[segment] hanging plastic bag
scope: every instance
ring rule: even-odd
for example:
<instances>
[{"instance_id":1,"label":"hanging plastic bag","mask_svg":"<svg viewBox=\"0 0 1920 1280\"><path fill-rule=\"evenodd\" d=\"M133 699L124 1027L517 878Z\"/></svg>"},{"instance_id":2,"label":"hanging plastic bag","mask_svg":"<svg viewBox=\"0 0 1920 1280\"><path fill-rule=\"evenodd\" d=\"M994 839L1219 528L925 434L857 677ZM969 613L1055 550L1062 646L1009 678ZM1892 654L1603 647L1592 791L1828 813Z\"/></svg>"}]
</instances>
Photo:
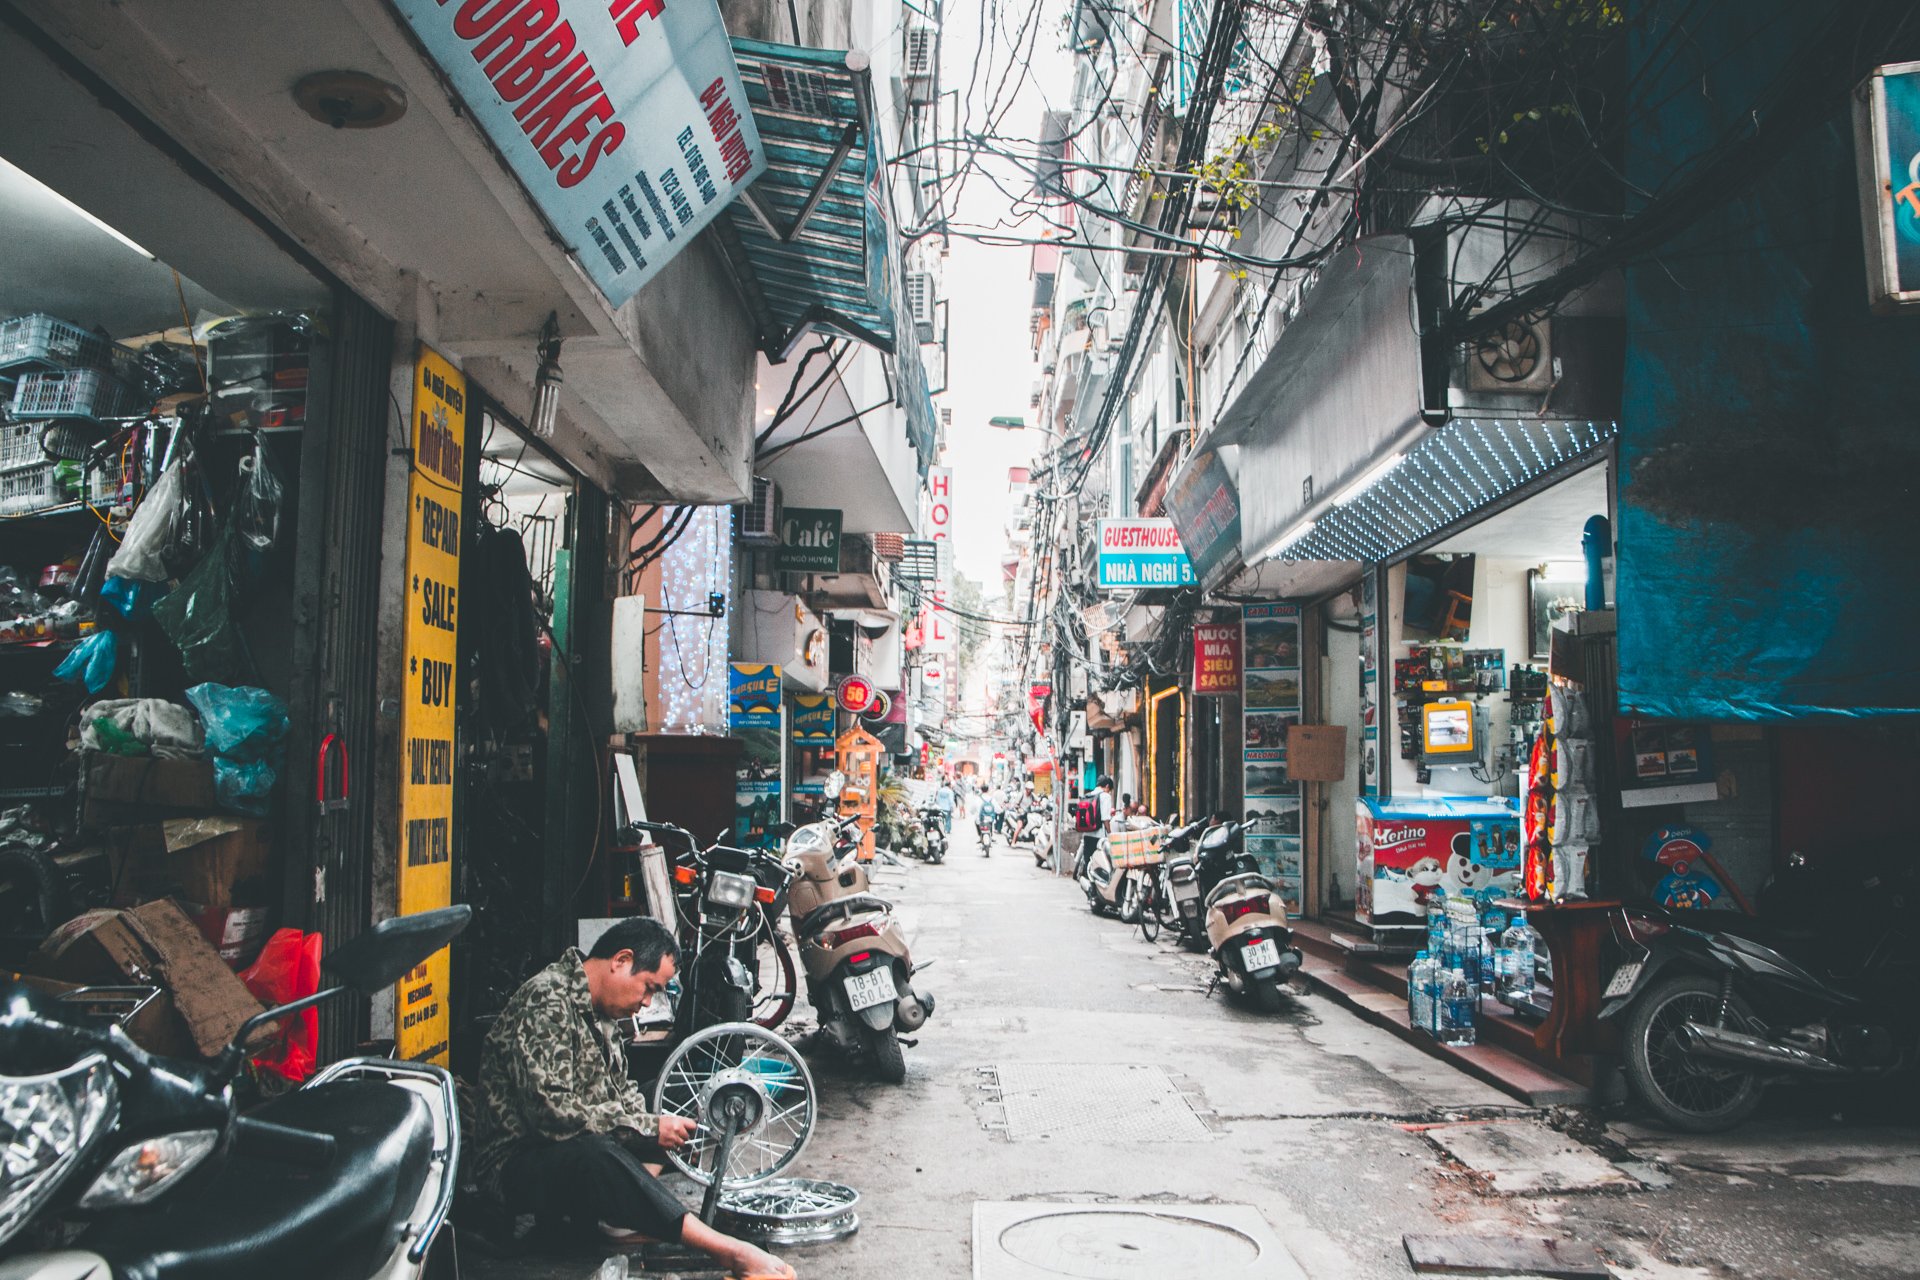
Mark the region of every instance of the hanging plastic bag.
<instances>
[{"instance_id":1,"label":"hanging plastic bag","mask_svg":"<svg viewBox=\"0 0 1920 1280\"><path fill-rule=\"evenodd\" d=\"M216 756L213 761L216 802L220 808L258 818L271 817L272 792L279 773L268 760L242 762Z\"/></svg>"},{"instance_id":2,"label":"hanging plastic bag","mask_svg":"<svg viewBox=\"0 0 1920 1280\"><path fill-rule=\"evenodd\" d=\"M283 487L270 461L264 441L257 437L253 454L240 460L239 485L232 512L233 525L242 550L264 555L278 543Z\"/></svg>"},{"instance_id":3,"label":"hanging plastic bag","mask_svg":"<svg viewBox=\"0 0 1920 1280\"><path fill-rule=\"evenodd\" d=\"M284 738L288 727L288 707L285 701L265 689L254 687L230 687L208 682L188 688L184 694L202 719L206 749L214 755L245 763L266 758Z\"/></svg>"},{"instance_id":4,"label":"hanging plastic bag","mask_svg":"<svg viewBox=\"0 0 1920 1280\"><path fill-rule=\"evenodd\" d=\"M234 595L226 553L229 538L224 535L213 549L153 610L154 620L179 650L187 677L199 682L232 682L247 670L240 638L233 621Z\"/></svg>"},{"instance_id":5,"label":"hanging plastic bag","mask_svg":"<svg viewBox=\"0 0 1920 1280\"><path fill-rule=\"evenodd\" d=\"M154 583L109 576L99 589L99 598L107 603L128 619L135 619L151 612L152 604L158 590Z\"/></svg>"},{"instance_id":6,"label":"hanging plastic bag","mask_svg":"<svg viewBox=\"0 0 1920 1280\"><path fill-rule=\"evenodd\" d=\"M132 516L119 548L107 565L108 576L147 581L162 581L169 576L162 555L175 538L177 527L185 512L182 477L183 458L177 456L147 493Z\"/></svg>"},{"instance_id":7,"label":"hanging plastic bag","mask_svg":"<svg viewBox=\"0 0 1920 1280\"><path fill-rule=\"evenodd\" d=\"M239 975L250 993L271 1008L318 993L323 935L282 928L271 936L255 963ZM312 1072L316 1062L318 1011L310 1008L281 1020L282 1032L265 1050L251 1059L255 1068L273 1073L294 1084L304 1082Z\"/></svg>"},{"instance_id":8,"label":"hanging plastic bag","mask_svg":"<svg viewBox=\"0 0 1920 1280\"><path fill-rule=\"evenodd\" d=\"M117 662L117 634L111 631L98 631L80 642L54 671L55 676L70 683L83 683L90 693L100 693L112 679Z\"/></svg>"}]
</instances>

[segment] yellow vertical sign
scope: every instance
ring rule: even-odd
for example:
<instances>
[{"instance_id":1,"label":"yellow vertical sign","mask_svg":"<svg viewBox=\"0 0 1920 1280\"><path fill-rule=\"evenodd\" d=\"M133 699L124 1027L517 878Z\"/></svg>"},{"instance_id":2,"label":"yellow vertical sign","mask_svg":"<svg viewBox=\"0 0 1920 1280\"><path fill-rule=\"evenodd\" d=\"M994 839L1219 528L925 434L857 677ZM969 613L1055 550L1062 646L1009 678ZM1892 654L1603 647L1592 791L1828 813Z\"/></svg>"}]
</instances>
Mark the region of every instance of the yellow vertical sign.
<instances>
[{"instance_id":1,"label":"yellow vertical sign","mask_svg":"<svg viewBox=\"0 0 1920 1280\"><path fill-rule=\"evenodd\" d=\"M455 701L459 578L465 462L466 386L464 376L424 343L418 347L411 433L412 451L406 565L407 599L403 631L406 670L402 722L401 848L398 884L401 915L450 905L451 892L450 852L454 786ZM396 1032L400 1058L447 1065L450 1019L448 995L449 953L444 948L401 979L396 991Z\"/></svg>"}]
</instances>

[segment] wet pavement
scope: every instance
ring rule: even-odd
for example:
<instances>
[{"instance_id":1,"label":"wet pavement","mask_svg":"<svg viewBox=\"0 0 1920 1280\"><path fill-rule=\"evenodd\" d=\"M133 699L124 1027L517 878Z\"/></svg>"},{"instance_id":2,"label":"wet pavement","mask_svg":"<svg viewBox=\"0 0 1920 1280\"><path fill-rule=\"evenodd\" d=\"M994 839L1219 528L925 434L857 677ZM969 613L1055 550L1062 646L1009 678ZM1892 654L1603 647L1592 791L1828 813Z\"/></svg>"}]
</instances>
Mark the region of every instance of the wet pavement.
<instances>
[{"instance_id":1,"label":"wet pavement","mask_svg":"<svg viewBox=\"0 0 1920 1280\"><path fill-rule=\"evenodd\" d=\"M1549 1238L1596 1254L1622 1276L1889 1277L1920 1273L1920 1132L1770 1108L1733 1135L1682 1137L1615 1116L1528 1109L1321 998L1294 992L1279 1015L1260 1015L1207 992L1209 961L1089 911L1077 887L1002 847L983 859L970 829L958 824L947 864L879 869L874 892L893 901L938 1007L907 1052L908 1080L894 1087L866 1081L858 1067L809 1050L821 1104L815 1133L794 1174L849 1184L860 1192L861 1231L847 1240L785 1251L802 1276L870 1280L923 1277L1144 1279L1411 1276L1403 1235ZM592 1276L592 1260L491 1262L463 1249L463 1270L478 1277ZM805 1001L782 1031L806 1047Z\"/></svg>"}]
</instances>

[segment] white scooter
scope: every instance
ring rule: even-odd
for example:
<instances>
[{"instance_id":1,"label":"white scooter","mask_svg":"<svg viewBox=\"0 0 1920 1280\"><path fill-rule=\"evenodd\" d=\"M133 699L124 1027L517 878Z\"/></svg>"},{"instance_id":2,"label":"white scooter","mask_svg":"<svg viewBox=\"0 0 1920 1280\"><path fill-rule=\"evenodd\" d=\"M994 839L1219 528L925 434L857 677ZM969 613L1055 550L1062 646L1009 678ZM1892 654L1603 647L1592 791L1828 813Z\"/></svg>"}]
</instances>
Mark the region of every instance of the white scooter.
<instances>
[{"instance_id":1,"label":"white scooter","mask_svg":"<svg viewBox=\"0 0 1920 1280\"><path fill-rule=\"evenodd\" d=\"M440 1067L380 1058L349 1059L324 1070L305 1086L242 1116L236 1113L232 1084L256 1029L340 994L384 990L449 942L470 920L470 907L458 906L385 920L335 951L324 962L345 984L252 1017L212 1063L162 1058L139 1049L121 1028L17 982L0 986L0 1127L8 1148L0 1200L0 1280L196 1280L200 1277L325 1275L353 1280L417 1280L451 1250L451 1229L444 1226L456 1185L460 1130L452 1076ZM47 1238L67 1242L53 1251L32 1251Z\"/></svg>"}]
</instances>

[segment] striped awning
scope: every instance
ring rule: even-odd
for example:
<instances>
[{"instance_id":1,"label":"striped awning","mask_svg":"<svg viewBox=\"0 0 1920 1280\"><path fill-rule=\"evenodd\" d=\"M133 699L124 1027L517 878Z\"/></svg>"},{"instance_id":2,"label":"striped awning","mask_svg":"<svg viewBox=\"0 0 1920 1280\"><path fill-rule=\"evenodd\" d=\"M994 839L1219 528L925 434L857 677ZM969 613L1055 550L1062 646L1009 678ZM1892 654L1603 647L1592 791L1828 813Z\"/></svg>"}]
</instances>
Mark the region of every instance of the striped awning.
<instances>
[{"instance_id":1,"label":"striped awning","mask_svg":"<svg viewBox=\"0 0 1920 1280\"><path fill-rule=\"evenodd\" d=\"M911 435L924 460L933 457L936 427L924 368L907 310L883 147L873 131L874 107L864 54L735 39L731 42L769 167L713 225L748 305L763 354L778 364L810 337L838 336L866 343L894 357L899 401L906 409Z\"/></svg>"},{"instance_id":2,"label":"striped awning","mask_svg":"<svg viewBox=\"0 0 1920 1280\"><path fill-rule=\"evenodd\" d=\"M1393 471L1352 500L1318 518L1311 531L1279 552L1284 561L1350 561L1386 563L1528 483L1588 457L1617 436L1617 422L1454 418L1419 441Z\"/></svg>"},{"instance_id":3,"label":"striped awning","mask_svg":"<svg viewBox=\"0 0 1920 1280\"><path fill-rule=\"evenodd\" d=\"M830 331L893 352L895 341L892 257L883 158L872 136L870 90L862 54L772 44L737 38L732 43L769 167L732 206L722 234L760 328L762 350L777 362L812 332Z\"/></svg>"}]
</instances>

